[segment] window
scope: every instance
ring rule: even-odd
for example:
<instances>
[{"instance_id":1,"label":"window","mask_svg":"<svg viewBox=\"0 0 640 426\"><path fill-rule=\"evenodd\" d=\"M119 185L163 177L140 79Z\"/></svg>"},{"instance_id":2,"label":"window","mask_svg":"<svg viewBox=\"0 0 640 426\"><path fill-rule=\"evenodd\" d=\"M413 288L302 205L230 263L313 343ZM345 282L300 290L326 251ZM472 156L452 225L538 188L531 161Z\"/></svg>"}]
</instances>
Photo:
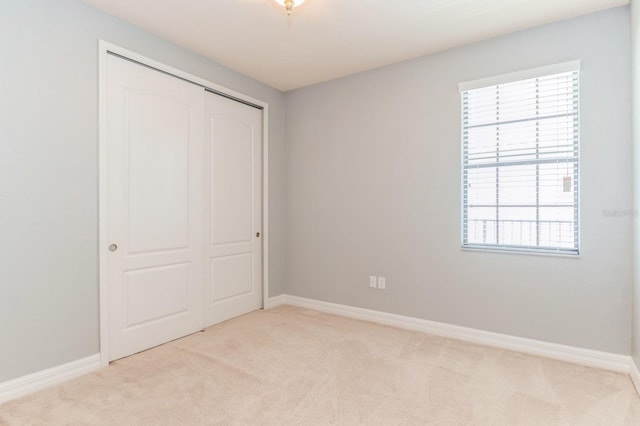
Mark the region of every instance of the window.
<instances>
[{"instance_id":1,"label":"window","mask_svg":"<svg viewBox=\"0 0 640 426\"><path fill-rule=\"evenodd\" d=\"M579 254L579 62L572 62L492 79L461 84L462 116L462 242L464 248L470 248Z\"/></svg>"}]
</instances>

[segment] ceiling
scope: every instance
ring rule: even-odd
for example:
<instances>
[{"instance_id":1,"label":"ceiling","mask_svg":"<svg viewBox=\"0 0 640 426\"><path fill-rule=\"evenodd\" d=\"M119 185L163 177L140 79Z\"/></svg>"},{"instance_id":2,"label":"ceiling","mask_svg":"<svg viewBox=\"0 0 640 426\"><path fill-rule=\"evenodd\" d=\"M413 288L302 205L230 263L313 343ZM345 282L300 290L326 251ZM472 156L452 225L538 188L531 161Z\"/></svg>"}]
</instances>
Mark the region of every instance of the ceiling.
<instances>
[{"instance_id":1,"label":"ceiling","mask_svg":"<svg viewBox=\"0 0 640 426\"><path fill-rule=\"evenodd\" d=\"M278 89L286 91L500 35L609 8L628 4L630 0L308 0L287 17L284 9L273 0L81 0L172 42Z\"/></svg>"}]
</instances>

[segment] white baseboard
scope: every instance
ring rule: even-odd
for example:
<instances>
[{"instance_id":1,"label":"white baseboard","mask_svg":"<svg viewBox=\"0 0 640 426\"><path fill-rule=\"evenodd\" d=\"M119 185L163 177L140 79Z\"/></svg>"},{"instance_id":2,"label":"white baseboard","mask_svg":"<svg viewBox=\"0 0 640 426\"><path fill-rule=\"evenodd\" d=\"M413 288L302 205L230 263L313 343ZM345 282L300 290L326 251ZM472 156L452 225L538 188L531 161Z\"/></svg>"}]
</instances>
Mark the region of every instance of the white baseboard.
<instances>
[{"instance_id":1,"label":"white baseboard","mask_svg":"<svg viewBox=\"0 0 640 426\"><path fill-rule=\"evenodd\" d=\"M282 294L268 299L264 309L269 309L286 304L343 316L454 339L521 352L545 357L629 374L638 394L640 395L640 371L632 358L627 356L512 336L399 315ZM0 384L0 404L83 375L101 368L100 353L79 360L14 379Z\"/></svg>"},{"instance_id":2,"label":"white baseboard","mask_svg":"<svg viewBox=\"0 0 640 426\"><path fill-rule=\"evenodd\" d=\"M426 320L383 312L286 295L281 295L274 298L273 303L269 303L269 307L287 304L316 310L324 312L425 333L530 354L623 373L630 373L630 356L610 353L530 339Z\"/></svg>"},{"instance_id":3,"label":"white baseboard","mask_svg":"<svg viewBox=\"0 0 640 426\"><path fill-rule=\"evenodd\" d=\"M282 294L280 295L268 298L266 302L265 309L270 309L286 303L287 297L286 295Z\"/></svg>"},{"instance_id":4,"label":"white baseboard","mask_svg":"<svg viewBox=\"0 0 640 426\"><path fill-rule=\"evenodd\" d=\"M34 392L77 377L98 369L101 367L99 353L91 356L62 365L44 370L14 379L6 382L0 383L0 403L6 402L26 395Z\"/></svg>"},{"instance_id":5,"label":"white baseboard","mask_svg":"<svg viewBox=\"0 0 640 426\"><path fill-rule=\"evenodd\" d=\"M631 358L630 361L630 367L629 372L631 379L638 394L640 397L640 372L633 358Z\"/></svg>"}]
</instances>

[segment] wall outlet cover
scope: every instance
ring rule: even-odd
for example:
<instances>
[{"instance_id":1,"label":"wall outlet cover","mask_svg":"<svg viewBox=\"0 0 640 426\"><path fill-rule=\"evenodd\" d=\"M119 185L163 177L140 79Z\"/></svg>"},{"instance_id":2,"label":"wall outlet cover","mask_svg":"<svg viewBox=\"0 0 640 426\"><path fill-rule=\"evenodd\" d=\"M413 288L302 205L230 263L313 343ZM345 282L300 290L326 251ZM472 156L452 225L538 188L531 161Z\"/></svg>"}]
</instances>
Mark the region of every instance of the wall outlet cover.
<instances>
[{"instance_id":1,"label":"wall outlet cover","mask_svg":"<svg viewBox=\"0 0 640 426\"><path fill-rule=\"evenodd\" d=\"M377 288L377 277L375 276L370 276L370 281L369 283L370 287L375 288Z\"/></svg>"},{"instance_id":2,"label":"wall outlet cover","mask_svg":"<svg viewBox=\"0 0 640 426\"><path fill-rule=\"evenodd\" d=\"M384 277L378 277L378 281L377 285L379 289L386 289L386 278Z\"/></svg>"}]
</instances>

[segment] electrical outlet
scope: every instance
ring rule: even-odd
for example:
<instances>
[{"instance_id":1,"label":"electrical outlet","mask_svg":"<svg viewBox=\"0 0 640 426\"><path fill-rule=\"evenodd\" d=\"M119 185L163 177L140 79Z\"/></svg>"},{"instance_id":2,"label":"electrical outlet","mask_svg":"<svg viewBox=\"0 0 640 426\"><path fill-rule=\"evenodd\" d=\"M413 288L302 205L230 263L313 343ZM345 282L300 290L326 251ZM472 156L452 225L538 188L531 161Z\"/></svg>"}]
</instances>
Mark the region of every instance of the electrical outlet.
<instances>
[{"instance_id":1,"label":"electrical outlet","mask_svg":"<svg viewBox=\"0 0 640 426\"><path fill-rule=\"evenodd\" d=\"M377 288L377 277L375 276L370 276L370 282L369 284L371 288Z\"/></svg>"},{"instance_id":2,"label":"electrical outlet","mask_svg":"<svg viewBox=\"0 0 640 426\"><path fill-rule=\"evenodd\" d=\"M377 282L377 287L380 289L386 289L386 278L384 277L378 277Z\"/></svg>"}]
</instances>

